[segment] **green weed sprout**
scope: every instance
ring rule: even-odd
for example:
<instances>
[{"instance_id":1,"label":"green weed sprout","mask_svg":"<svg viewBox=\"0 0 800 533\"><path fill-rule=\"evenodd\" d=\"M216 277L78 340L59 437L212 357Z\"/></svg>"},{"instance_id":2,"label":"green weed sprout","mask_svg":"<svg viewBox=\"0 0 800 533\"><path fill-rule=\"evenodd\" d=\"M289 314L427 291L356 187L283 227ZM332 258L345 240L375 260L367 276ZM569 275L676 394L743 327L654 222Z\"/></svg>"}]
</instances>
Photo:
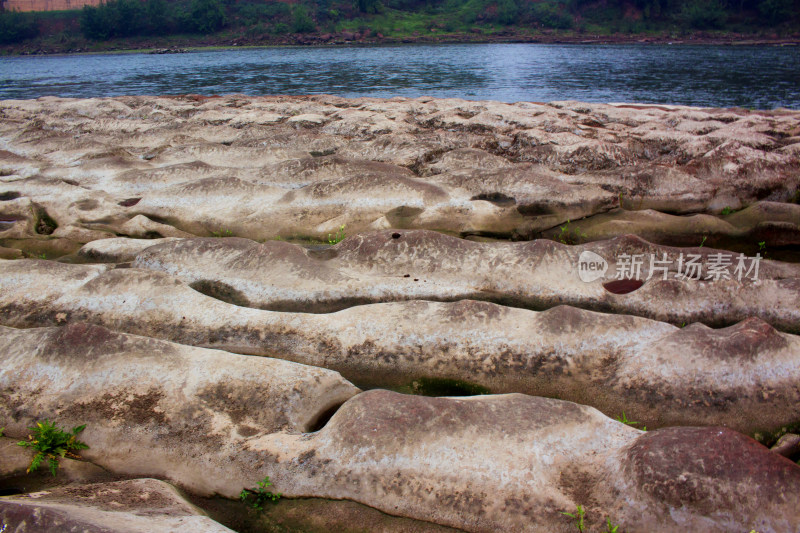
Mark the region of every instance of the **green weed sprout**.
<instances>
[{"instance_id":1,"label":"green weed sprout","mask_svg":"<svg viewBox=\"0 0 800 533\"><path fill-rule=\"evenodd\" d=\"M577 505L576 511L575 513L561 512L561 514L574 519L576 522L575 524L578 531L582 533L586 531L585 520L585 508L581 505Z\"/></svg>"},{"instance_id":2,"label":"green weed sprout","mask_svg":"<svg viewBox=\"0 0 800 533\"><path fill-rule=\"evenodd\" d=\"M345 226L344 224L340 226L338 232L334 235L328 233L328 243L332 245L338 244L340 242L345 239Z\"/></svg>"},{"instance_id":3,"label":"green weed sprout","mask_svg":"<svg viewBox=\"0 0 800 533\"><path fill-rule=\"evenodd\" d=\"M626 415L624 411L623 411L621 416L616 416L616 420L624 424L634 427L640 424L639 422L629 420ZM646 432L646 426L645 426L641 429Z\"/></svg>"},{"instance_id":4,"label":"green weed sprout","mask_svg":"<svg viewBox=\"0 0 800 533\"><path fill-rule=\"evenodd\" d=\"M272 493L265 488L272 485L268 476L261 481L257 482L258 487L253 489L242 489L240 496L241 501L247 504L249 500L250 507L257 510L262 510L265 503L269 501L276 501L281 498L281 493Z\"/></svg>"},{"instance_id":5,"label":"green weed sprout","mask_svg":"<svg viewBox=\"0 0 800 533\"><path fill-rule=\"evenodd\" d=\"M66 432L58 428L47 419L37 423L35 427L30 427L32 434L28 436L28 441L17 442L19 446L33 448L36 452L27 471L29 473L38 469L45 459L48 461L50 471L55 478L60 458L69 457L79 459L81 458L73 452L89 448L87 444L77 439L77 435L85 429L85 424L73 428L71 432Z\"/></svg>"},{"instance_id":6,"label":"green weed sprout","mask_svg":"<svg viewBox=\"0 0 800 533\"><path fill-rule=\"evenodd\" d=\"M560 232L555 239L563 244L572 245L579 244L582 239L586 239L588 235L581 231L579 227L571 228L571 222L568 218L565 225L559 226Z\"/></svg>"}]
</instances>

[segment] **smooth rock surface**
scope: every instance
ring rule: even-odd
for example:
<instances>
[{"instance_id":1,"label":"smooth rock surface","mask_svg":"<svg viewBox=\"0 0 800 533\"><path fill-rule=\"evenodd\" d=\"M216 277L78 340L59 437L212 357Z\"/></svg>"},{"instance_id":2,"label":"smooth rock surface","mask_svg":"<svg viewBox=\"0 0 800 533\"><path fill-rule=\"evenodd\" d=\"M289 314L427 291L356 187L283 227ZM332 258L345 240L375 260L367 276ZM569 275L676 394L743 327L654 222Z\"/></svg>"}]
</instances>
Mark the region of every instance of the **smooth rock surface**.
<instances>
[{"instance_id":1,"label":"smooth rock surface","mask_svg":"<svg viewBox=\"0 0 800 533\"><path fill-rule=\"evenodd\" d=\"M88 243L80 248L77 254L80 258L89 262L95 262L102 263L107 262L120 263L133 261L138 253L148 248L159 244L178 240L174 238L142 239L136 239L121 237L115 238L101 239Z\"/></svg>"},{"instance_id":2,"label":"smooth rock surface","mask_svg":"<svg viewBox=\"0 0 800 533\"><path fill-rule=\"evenodd\" d=\"M742 431L771 430L796 422L800 371L800 337L779 332L756 317L717 331L696 323L683 328L638 317L597 313L564 306L538 312L467 300L451 303L416 301L365 305L326 315L273 312L240 307L203 295L166 273L132 268L112 269L97 265L69 265L37 260L1 261L0 324L16 327L48 326L86 320L116 330L188 344L280 358L335 370L356 383L373 386L403 386L423 376L476 382L496 392L518 392L567 399L591 405L614 417L624 411L650 427L679 424L727 425Z\"/></svg>"},{"instance_id":3,"label":"smooth rock surface","mask_svg":"<svg viewBox=\"0 0 800 533\"><path fill-rule=\"evenodd\" d=\"M120 333L90 324L73 323L62 328L40 328L25 330L2 328L0 334L0 415L8 434L23 436L36 421L46 417L61 427L87 426L80 438L91 447L81 452L81 456L109 470L131 476L153 476L178 480L185 487L203 493L213 492L235 468L228 460L248 438L277 431L310 432L329 412L359 391L335 372L264 357L257 358L174 344L159 340Z\"/></svg>"},{"instance_id":4,"label":"smooth rock surface","mask_svg":"<svg viewBox=\"0 0 800 533\"><path fill-rule=\"evenodd\" d=\"M604 530L606 517L626 532L683 531L723 532L756 530L765 533L799 530L800 518L795 496L800 487L800 467L745 436L724 428L674 427L644 433L610 419L591 408L556 400L515 395L463 398L425 398L373 390L356 396L339 410L324 429L311 436L270 435L247 443L250 450L274 454L270 475L278 489L289 495L313 494L353 499L389 512L412 516L477 532L574 532L575 522L561 514L585 506L589 531Z\"/></svg>"},{"instance_id":5,"label":"smooth rock surface","mask_svg":"<svg viewBox=\"0 0 800 533\"><path fill-rule=\"evenodd\" d=\"M10 532L34 531L44 533L151 533L156 531L182 533L229 533L233 531L209 519L203 511L190 504L169 484L153 479L139 479L126 481L64 487L33 493L0 498L0 521Z\"/></svg>"},{"instance_id":6,"label":"smooth rock surface","mask_svg":"<svg viewBox=\"0 0 800 533\"><path fill-rule=\"evenodd\" d=\"M176 240L144 249L136 255L132 266L167 272L205 294L237 305L278 311L329 312L361 304L418 299L441 301L455 301L470 298L532 309L545 309L560 305L642 316L678 325L699 322L718 327L733 324L755 316L784 331L800 333L800 265L760 260L709 248L683 249L654 245L632 236L585 245L569 246L545 240L517 243L476 243L428 231L387 231L353 236L327 250L308 250L290 243L271 241L262 244L242 239L194 239ZM580 261L588 251L608 260L607 272L588 283L580 275ZM631 292L616 294L604 288L606 284L627 276L640 279L644 285ZM689 279L681 278L690 255L695 256L703 271ZM641 265L636 274L624 265L637 255ZM718 276L712 270L714 263L723 267Z\"/></svg>"},{"instance_id":7,"label":"smooth rock surface","mask_svg":"<svg viewBox=\"0 0 800 533\"><path fill-rule=\"evenodd\" d=\"M800 435L792 433L787 433L780 438L771 449L773 452L788 458L793 458L800 455Z\"/></svg>"}]
</instances>

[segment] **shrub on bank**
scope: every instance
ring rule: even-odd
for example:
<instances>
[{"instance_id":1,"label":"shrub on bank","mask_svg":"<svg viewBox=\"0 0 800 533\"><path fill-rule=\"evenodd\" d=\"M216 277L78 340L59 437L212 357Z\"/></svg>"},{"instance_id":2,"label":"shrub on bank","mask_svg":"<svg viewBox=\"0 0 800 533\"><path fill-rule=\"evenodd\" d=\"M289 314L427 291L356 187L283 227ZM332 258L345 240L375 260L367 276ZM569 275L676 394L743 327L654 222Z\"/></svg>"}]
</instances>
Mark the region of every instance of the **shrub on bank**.
<instances>
[{"instance_id":1,"label":"shrub on bank","mask_svg":"<svg viewBox=\"0 0 800 533\"><path fill-rule=\"evenodd\" d=\"M164 0L111 0L95 7L86 5L82 10L80 23L81 31L86 38L97 40L105 40L113 38L154 35L189 32L208 33L216 32L225 26L227 19L225 7L220 0L195 0L186 8L180 4L168 3Z\"/></svg>"},{"instance_id":2,"label":"shrub on bank","mask_svg":"<svg viewBox=\"0 0 800 533\"><path fill-rule=\"evenodd\" d=\"M36 19L34 15L30 13L10 12L0 12L0 44L11 44L20 42L38 36L39 31Z\"/></svg>"},{"instance_id":3,"label":"shrub on bank","mask_svg":"<svg viewBox=\"0 0 800 533\"><path fill-rule=\"evenodd\" d=\"M724 26L727 18L727 14L725 8L719 0L691 0L683 5L680 14L680 18L691 28L704 30L707 29L718 29Z\"/></svg>"}]
</instances>

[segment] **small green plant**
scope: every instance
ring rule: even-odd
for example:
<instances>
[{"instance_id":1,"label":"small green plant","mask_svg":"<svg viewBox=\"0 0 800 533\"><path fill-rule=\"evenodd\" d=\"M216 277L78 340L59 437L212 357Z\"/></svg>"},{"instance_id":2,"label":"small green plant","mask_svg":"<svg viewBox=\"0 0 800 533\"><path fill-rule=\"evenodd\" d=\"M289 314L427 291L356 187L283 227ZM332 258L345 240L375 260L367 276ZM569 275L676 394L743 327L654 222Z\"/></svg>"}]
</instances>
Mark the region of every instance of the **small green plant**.
<instances>
[{"instance_id":1,"label":"small green plant","mask_svg":"<svg viewBox=\"0 0 800 533\"><path fill-rule=\"evenodd\" d=\"M699 247L703 247L707 239L707 236L703 236L703 237L700 244L699 243Z\"/></svg>"},{"instance_id":2,"label":"small green plant","mask_svg":"<svg viewBox=\"0 0 800 533\"><path fill-rule=\"evenodd\" d=\"M0 436L1 438L4 434L4 427L2 428L0 428Z\"/></svg>"},{"instance_id":3,"label":"small green plant","mask_svg":"<svg viewBox=\"0 0 800 533\"><path fill-rule=\"evenodd\" d=\"M338 232L334 235L328 233L328 243L332 245L338 244L340 242L345 239L345 226L344 224L340 226Z\"/></svg>"},{"instance_id":4,"label":"small green plant","mask_svg":"<svg viewBox=\"0 0 800 533\"><path fill-rule=\"evenodd\" d=\"M583 238L585 239L589 236L585 233L581 232L580 227L571 227L571 222L568 218L565 225L559 226L560 232L556 237L557 241L563 244L572 245L579 244Z\"/></svg>"},{"instance_id":5,"label":"small green plant","mask_svg":"<svg viewBox=\"0 0 800 533\"><path fill-rule=\"evenodd\" d=\"M231 230L221 230L217 231L212 231L211 233L213 237L219 237L217 238L227 237L231 237L233 234Z\"/></svg>"},{"instance_id":6,"label":"small green plant","mask_svg":"<svg viewBox=\"0 0 800 533\"><path fill-rule=\"evenodd\" d=\"M728 206L727 206L722 209L721 214L724 216L732 214L734 211L733 209Z\"/></svg>"},{"instance_id":7,"label":"small green plant","mask_svg":"<svg viewBox=\"0 0 800 533\"><path fill-rule=\"evenodd\" d=\"M606 522L607 528L606 533L619 533L619 527L617 524L616 526L611 523L610 518L607 517Z\"/></svg>"},{"instance_id":8,"label":"small green plant","mask_svg":"<svg viewBox=\"0 0 800 533\"><path fill-rule=\"evenodd\" d=\"M77 439L77 435L85 429L85 424L73 428L71 432L66 432L58 428L48 420L38 421L35 427L30 427L32 434L28 436L28 441L17 442L19 446L33 448L36 452L27 471L29 473L36 470L46 458L52 475L56 476L59 458L70 457L80 459L74 452L84 449L88 449L88 445Z\"/></svg>"},{"instance_id":9,"label":"small green plant","mask_svg":"<svg viewBox=\"0 0 800 533\"><path fill-rule=\"evenodd\" d=\"M629 420L626 415L624 411L623 411L621 416L616 416L616 420L624 424L634 427L640 424L639 422ZM646 426L645 426L641 429L646 432Z\"/></svg>"},{"instance_id":10,"label":"small green plant","mask_svg":"<svg viewBox=\"0 0 800 533\"><path fill-rule=\"evenodd\" d=\"M768 253L767 252L767 245L766 241L762 241L757 243L758 245L758 253L762 255L762 257L767 257Z\"/></svg>"},{"instance_id":11,"label":"small green plant","mask_svg":"<svg viewBox=\"0 0 800 533\"><path fill-rule=\"evenodd\" d=\"M575 524L578 531L582 533L586 531L585 520L585 509L582 505L578 504L575 513L562 512L560 513L575 520Z\"/></svg>"},{"instance_id":12,"label":"small green plant","mask_svg":"<svg viewBox=\"0 0 800 533\"><path fill-rule=\"evenodd\" d=\"M281 498L281 493L273 493L265 489L272 485L268 476L261 481L257 482L257 487L253 489L241 489L240 498L243 503L247 504L252 508L258 510L262 510L265 503L269 501L276 501Z\"/></svg>"}]
</instances>

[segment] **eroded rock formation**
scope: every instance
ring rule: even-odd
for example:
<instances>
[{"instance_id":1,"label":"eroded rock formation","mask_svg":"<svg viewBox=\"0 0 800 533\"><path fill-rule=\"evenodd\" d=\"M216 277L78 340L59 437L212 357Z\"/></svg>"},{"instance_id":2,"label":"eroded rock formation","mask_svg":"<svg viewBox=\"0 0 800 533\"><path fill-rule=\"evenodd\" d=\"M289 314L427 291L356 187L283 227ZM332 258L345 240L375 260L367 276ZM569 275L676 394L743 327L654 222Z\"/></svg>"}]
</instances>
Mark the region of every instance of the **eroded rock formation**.
<instances>
[{"instance_id":1,"label":"eroded rock formation","mask_svg":"<svg viewBox=\"0 0 800 533\"><path fill-rule=\"evenodd\" d=\"M115 235L158 236L228 234L260 240L277 237L324 238L344 224L350 233L392 228L427 229L456 233L528 238L570 220L602 214L618 208L689 214L741 209L759 200L797 200L799 177L797 111L756 112L574 103L520 104L425 99L347 100L328 96L250 98L233 96L221 98L184 97L180 98L127 97L90 100L46 99L2 102L2 172L6 190L2 192L0 244L53 255L67 253L92 240ZM767 229L756 226L763 215L732 230L721 220L720 236L750 231L756 238ZM797 244L798 214L779 230L780 238Z\"/></svg>"},{"instance_id":2,"label":"eroded rock formation","mask_svg":"<svg viewBox=\"0 0 800 533\"><path fill-rule=\"evenodd\" d=\"M507 104L458 100L307 97L184 96L0 102L0 424L7 436L22 440L33 423L47 417L63 428L86 424L84 462L64 459L58 479L39 494L0 496L2 523L37 529L137 530L144 518L177 531L225 531L158 480L168 480L203 501L213 493L231 499L267 476L285 496L340 516L394 515L393 530L570 531L576 526L563 514L585 506L589 528L604 529L606 518L626 532L684 531L800 532L796 433L800 400L800 195L800 113L556 102ZM0 482L22 478L30 452L1 437ZM356 386L425 394L488 393L469 397L425 397ZM683 275L689 256L702 264L702 275ZM345 511L327 498L370 507ZM758 435L773 451L737 431ZM318 527L337 529L333 518Z\"/></svg>"},{"instance_id":3,"label":"eroded rock formation","mask_svg":"<svg viewBox=\"0 0 800 533\"><path fill-rule=\"evenodd\" d=\"M147 242L136 241L108 258L119 262L132 260L132 266L167 272L201 292L236 305L273 310L308 312L330 312L360 304L416 299L454 301L470 298L533 309L545 309L561 304L595 310L637 315L681 325L699 321L712 326L726 326L756 316L783 330L800 333L800 265L755 260L751 257L708 248L683 249L654 245L631 236L576 247L544 240L521 243L476 243L428 231L387 231L355 236L329 249L311 250L285 242L269 241L262 244L241 239L196 239L174 240L136 251ZM608 260L606 273L588 282L580 277L581 258L588 251ZM618 294L606 288L628 276L644 282L640 287ZM688 273L681 267L692 254L705 269L697 273ZM637 275L623 260L636 256L641 259ZM81 249L80 254L97 253L94 242ZM718 276L708 268L715 263L722 268Z\"/></svg>"},{"instance_id":4,"label":"eroded rock formation","mask_svg":"<svg viewBox=\"0 0 800 533\"><path fill-rule=\"evenodd\" d=\"M364 305L331 314L278 313L240 307L201 294L166 273L131 268L113 269L97 265L68 265L38 260L0 262L0 273L5 281L0 298L0 324L26 328L84 320L122 331L193 345L279 358L336 370L357 383L372 386L402 386L424 376L476 382L496 392L515 392L558 397L595 406L611 415L627 410L649 426L677 424L725 424L743 431L774 430L795 420L798 391L800 337L781 333L755 317L720 331L696 324L681 328L648 319L586 311L563 305L540 313L469 300L450 303L415 301Z\"/></svg>"},{"instance_id":5,"label":"eroded rock formation","mask_svg":"<svg viewBox=\"0 0 800 533\"><path fill-rule=\"evenodd\" d=\"M329 412L359 391L333 371L267 358L255 358L174 344L154 339L123 334L89 324L74 323L64 328L1 329L0 412L8 434L22 434L39 419L44 418L88 425L81 438L91 445L81 455L112 471L132 475L156 476L179 481L185 487L205 493L215 492L232 474L228 458L241 448L242 442L256 435L280 431L299 432L313 431Z\"/></svg>"}]
</instances>

